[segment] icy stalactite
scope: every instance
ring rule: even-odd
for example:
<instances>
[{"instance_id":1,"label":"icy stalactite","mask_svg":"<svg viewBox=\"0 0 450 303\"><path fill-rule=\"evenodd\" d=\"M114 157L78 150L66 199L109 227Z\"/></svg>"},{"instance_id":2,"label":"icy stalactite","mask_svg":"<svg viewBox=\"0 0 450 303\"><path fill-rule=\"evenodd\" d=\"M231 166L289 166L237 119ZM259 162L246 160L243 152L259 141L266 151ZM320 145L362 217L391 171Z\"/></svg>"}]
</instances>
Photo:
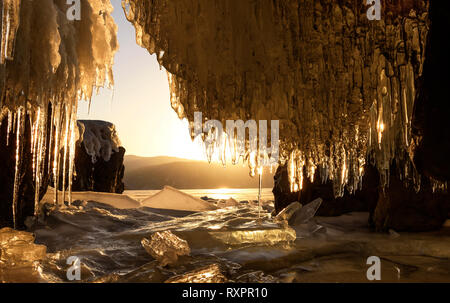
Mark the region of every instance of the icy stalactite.
<instances>
[{"instance_id":1,"label":"icy stalactite","mask_svg":"<svg viewBox=\"0 0 450 303\"><path fill-rule=\"evenodd\" d=\"M395 160L407 181L414 182L414 169L407 155L412 143L411 122L415 93L415 82L422 73L426 40L430 21L428 16L429 2L424 0L401 4L399 10L394 4L383 8L382 21L369 21L366 16L367 6L361 1L290 0L286 1L250 0L211 1L161 0L122 0L127 19L136 27L136 41L152 54L157 54L158 62L168 70L172 107L180 117L194 122L194 112L202 112L205 120L216 119L223 123L227 120L280 120L280 143L282 162L289 161L289 175L293 191L301 190L304 177L313 179L318 171L323 179L333 179L335 196L343 196L345 188L352 193L360 186L365 163L374 162L381 174L382 184L387 184L391 162ZM239 154L247 160L253 175L255 162L248 153ZM228 140L231 145L236 145L235 140Z\"/></svg>"},{"instance_id":2,"label":"icy stalactite","mask_svg":"<svg viewBox=\"0 0 450 303\"><path fill-rule=\"evenodd\" d=\"M2 64L4 64L6 59L12 59L17 31L20 21L19 17L21 0L3 0L1 13L2 19L2 35L1 39L0 62Z\"/></svg>"},{"instance_id":3,"label":"icy stalactite","mask_svg":"<svg viewBox=\"0 0 450 303\"><path fill-rule=\"evenodd\" d=\"M53 174L54 184L60 183L60 164L63 169L62 184L64 189L68 184L70 201L71 179L74 169L75 143L77 136L76 114L78 101L91 99L92 95L101 87L111 87L114 83L112 69L114 55L118 48L117 37L117 27L111 15L113 8L109 0L83 1L81 7L81 20L69 21L66 13L69 7L65 0L44 0L40 1L22 0L2 0L2 28L0 78L0 108L2 113L7 112L8 138L14 133L17 137L17 149L15 189L20 185L20 151L30 153L32 157L33 176L35 184L35 214L37 214L43 175ZM21 136L25 119L29 119L31 127L31 146L23 146ZM14 190L13 206L18 202L17 191ZM65 171L69 171L69 180L66 180ZM55 203L59 196L55 193Z\"/></svg>"}]
</instances>

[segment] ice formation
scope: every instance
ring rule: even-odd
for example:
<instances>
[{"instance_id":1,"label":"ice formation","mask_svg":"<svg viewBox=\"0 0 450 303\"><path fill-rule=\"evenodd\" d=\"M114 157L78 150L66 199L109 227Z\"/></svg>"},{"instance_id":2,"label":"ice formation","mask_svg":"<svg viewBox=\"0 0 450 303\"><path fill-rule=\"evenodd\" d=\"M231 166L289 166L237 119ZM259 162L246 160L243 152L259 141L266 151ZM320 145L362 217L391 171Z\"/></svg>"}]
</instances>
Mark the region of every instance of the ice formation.
<instances>
[{"instance_id":1,"label":"ice formation","mask_svg":"<svg viewBox=\"0 0 450 303\"><path fill-rule=\"evenodd\" d=\"M188 211L202 211L215 210L216 208L213 204L194 197L188 194L182 192L174 188L169 186L165 186L164 189L152 196L146 199L141 202L142 206L154 208L175 210Z\"/></svg>"},{"instance_id":2,"label":"ice formation","mask_svg":"<svg viewBox=\"0 0 450 303\"><path fill-rule=\"evenodd\" d=\"M294 202L288 205L288 206L278 213L278 214L274 219L275 222L285 222L289 221L292 216L297 212L301 210L302 206L299 202Z\"/></svg>"},{"instance_id":3,"label":"ice formation","mask_svg":"<svg viewBox=\"0 0 450 303\"><path fill-rule=\"evenodd\" d=\"M283 228L263 228L239 230L240 229L233 230L213 231L208 233L215 239L219 241L228 245L241 245L245 244L268 245L272 245L285 242L286 243L295 241L296 237L296 231L288 227Z\"/></svg>"},{"instance_id":4,"label":"ice formation","mask_svg":"<svg viewBox=\"0 0 450 303\"><path fill-rule=\"evenodd\" d=\"M188 272L184 274L175 276L164 282L166 283L223 283L228 282L226 278L222 273L219 264L211 264L192 271Z\"/></svg>"},{"instance_id":5,"label":"ice formation","mask_svg":"<svg viewBox=\"0 0 450 303\"><path fill-rule=\"evenodd\" d=\"M312 201L310 202L300 209L292 216L292 220L290 220L291 225L298 225L307 223L310 220L314 217L323 201L321 198L319 198Z\"/></svg>"},{"instance_id":6,"label":"ice formation","mask_svg":"<svg viewBox=\"0 0 450 303\"><path fill-rule=\"evenodd\" d=\"M86 201L88 202L93 201L109 205L115 208L120 209L135 209L141 207L141 203L135 200L127 195L121 194L98 192L91 192L86 191L82 192L71 192L71 196L74 201ZM48 203L52 204L54 202L55 188L49 187L46 193L42 199L41 198L41 203ZM58 192L58 201L68 201L68 194L70 193L65 193L64 197L62 192Z\"/></svg>"},{"instance_id":7,"label":"ice formation","mask_svg":"<svg viewBox=\"0 0 450 303\"><path fill-rule=\"evenodd\" d=\"M35 237L30 233L26 232L16 231L10 228L0 229L0 267L5 266L30 265L36 261L44 260L46 257L47 248L43 245L34 244Z\"/></svg>"},{"instance_id":8,"label":"ice formation","mask_svg":"<svg viewBox=\"0 0 450 303\"><path fill-rule=\"evenodd\" d=\"M228 207L235 207L239 205L239 202L234 199L231 196L229 199L225 200L219 200L217 204L218 206L223 208Z\"/></svg>"},{"instance_id":9,"label":"ice formation","mask_svg":"<svg viewBox=\"0 0 450 303\"><path fill-rule=\"evenodd\" d=\"M120 139L118 137L114 124L105 121L87 120L81 120L77 121L80 132L80 139L83 143L87 154L92 157L92 162L95 163L98 158L102 158L106 163L110 160L112 152L118 152L121 145Z\"/></svg>"},{"instance_id":10,"label":"ice formation","mask_svg":"<svg viewBox=\"0 0 450 303\"><path fill-rule=\"evenodd\" d=\"M162 232L157 232L151 235L148 240L147 238L142 239L141 243L145 250L153 257L160 262L161 266L165 266L169 264L173 264L177 262L179 256L190 255L190 249L188 243L184 240L180 238L175 235L170 231L164 231Z\"/></svg>"},{"instance_id":11,"label":"ice formation","mask_svg":"<svg viewBox=\"0 0 450 303\"><path fill-rule=\"evenodd\" d=\"M171 105L181 118L188 117L193 130L194 112L201 112L206 120L215 119L225 124L225 120L280 120L280 144L282 161L288 161L291 191L301 190L304 178L313 179L318 171L321 178L333 180L335 196L343 195L345 186L351 193L360 186L365 164L372 161L380 171L382 185L388 184L390 162L396 160L405 181L418 181L408 156L415 143L411 135L411 122L416 88L414 83L422 73L425 45L429 27L428 1L422 0L405 3L400 11L390 7L384 8L382 21L369 21L366 15L367 7L363 1L320 1L314 0L262 1L240 0L225 1L145 0L123 0L123 7L129 21L135 26L137 42L152 54L156 54L159 62L168 71L171 93ZM247 159L252 172L259 165L257 153L236 154L236 147L250 142L237 142L235 134L227 134L233 160L242 156Z\"/></svg>"},{"instance_id":12,"label":"ice formation","mask_svg":"<svg viewBox=\"0 0 450 303\"><path fill-rule=\"evenodd\" d=\"M29 123L32 129L32 140L31 149L36 187L36 204L38 203L42 176L47 173L53 173L54 183L59 184L60 165L63 165L63 184L68 183L69 193L71 189L71 178L65 180L67 170L71 177L73 170L77 128L76 121L77 103L81 100L90 100L93 94L99 87L113 86L112 66L115 52L118 48L116 36L117 27L110 15L113 9L109 0L101 0L83 1L81 7L81 21L69 21L66 14L69 7L65 0L1 0L2 10L2 29L0 71L0 118L6 117L8 125L8 140L13 139L13 132L17 144L13 210L17 207L17 193L20 174L22 153L30 150L24 148L22 138L25 124Z\"/></svg>"}]
</instances>

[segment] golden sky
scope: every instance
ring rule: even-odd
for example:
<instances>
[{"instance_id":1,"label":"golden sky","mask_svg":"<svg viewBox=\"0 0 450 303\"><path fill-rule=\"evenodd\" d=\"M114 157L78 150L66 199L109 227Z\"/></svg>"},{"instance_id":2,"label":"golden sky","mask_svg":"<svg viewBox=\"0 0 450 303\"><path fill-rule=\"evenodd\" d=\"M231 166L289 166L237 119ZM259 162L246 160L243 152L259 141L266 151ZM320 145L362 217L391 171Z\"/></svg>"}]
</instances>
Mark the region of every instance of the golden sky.
<instances>
[{"instance_id":1,"label":"golden sky","mask_svg":"<svg viewBox=\"0 0 450 303\"><path fill-rule=\"evenodd\" d=\"M136 44L134 27L126 20L120 4L120 0L112 0L115 10L113 15L119 28L118 38L120 45L120 49L115 58L114 74L115 78L115 85L114 90L103 89L98 96L93 98L89 114L87 102L81 102L78 112L78 119L94 119L110 121L115 124L120 138L128 154L143 156L159 156L164 155L199 160L205 158L199 144L192 143L189 134L187 121L180 121L170 105L168 81L166 71L160 68L155 55L151 56L147 51Z\"/></svg>"}]
</instances>

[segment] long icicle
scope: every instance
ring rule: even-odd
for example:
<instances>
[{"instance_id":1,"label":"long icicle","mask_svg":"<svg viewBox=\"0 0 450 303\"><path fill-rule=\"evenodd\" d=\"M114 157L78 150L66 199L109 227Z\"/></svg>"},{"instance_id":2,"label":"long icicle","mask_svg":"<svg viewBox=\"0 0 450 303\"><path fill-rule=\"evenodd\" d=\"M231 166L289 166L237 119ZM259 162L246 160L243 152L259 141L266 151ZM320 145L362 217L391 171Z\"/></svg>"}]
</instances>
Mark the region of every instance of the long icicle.
<instances>
[{"instance_id":1,"label":"long icicle","mask_svg":"<svg viewBox=\"0 0 450 303\"><path fill-rule=\"evenodd\" d=\"M261 165L258 169L259 181L258 202L258 219L260 219L261 205L261 200L262 184L262 180L263 168Z\"/></svg>"},{"instance_id":2,"label":"long icicle","mask_svg":"<svg viewBox=\"0 0 450 303\"><path fill-rule=\"evenodd\" d=\"M23 124L24 119L22 118L22 114L23 108L19 106L17 117L16 141L16 154L15 175L14 182L13 201L12 206L13 224L15 229L17 229L17 206L19 189L20 177L20 172L22 157L22 139L21 141Z\"/></svg>"},{"instance_id":3,"label":"long icicle","mask_svg":"<svg viewBox=\"0 0 450 303\"><path fill-rule=\"evenodd\" d=\"M63 200L62 202L64 205L65 201L65 197L66 177L66 163L69 150L69 128L71 125L70 120L71 122L71 110L69 110L68 111L69 105L65 105L65 122L64 139L63 164L62 162L63 168L63 174L62 179L63 177L62 186L62 194ZM70 105L70 109L72 110L71 105Z\"/></svg>"},{"instance_id":4,"label":"long icicle","mask_svg":"<svg viewBox=\"0 0 450 303\"><path fill-rule=\"evenodd\" d=\"M75 148L76 138L75 136L77 125L76 115L75 115L77 108L77 100L73 105L72 112L70 130L70 138L69 145L70 143L69 152L69 168L68 193L69 197L68 198L68 203L70 207L72 203L72 190L73 176L74 168L75 152Z\"/></svg>"}]
</instances>

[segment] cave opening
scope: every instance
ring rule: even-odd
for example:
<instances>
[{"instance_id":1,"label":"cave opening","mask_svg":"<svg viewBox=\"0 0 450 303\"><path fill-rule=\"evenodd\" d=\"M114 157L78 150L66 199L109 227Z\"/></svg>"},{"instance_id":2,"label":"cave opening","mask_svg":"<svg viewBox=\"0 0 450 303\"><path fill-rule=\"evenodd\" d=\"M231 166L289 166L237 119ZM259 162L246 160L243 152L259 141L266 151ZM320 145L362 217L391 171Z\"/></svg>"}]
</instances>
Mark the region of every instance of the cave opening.
<instances>
[{"instance_id":1,"label":"cave opening","mask_svg":"<svg viewBox=\"0 0 450 303\"><path fill-rule=\"evenodd\" d=\"M14 258L43 258L51 277L32 276L38 280L61 281L61 265L71 248L86 259L87 281L202 281L206 274L213 281L301 281L305 279L361 279L358 265L366 254L389 255L389 268L397 270L402 262L413 263L411 273L389 272L389 280L421 281L431 267L449 259L447 244L436 239L448 239L450 200L448 195L450 134L447 85L450 50L444 40L450 21L449 13L442 1L381 1L381 18L367 19L367 5L350 0L269 1L101 0L82 2L79 21L66 19L67 2L60 0L3 0L0 72L0 160L0 225L35 232L35 237L6 228L1 230L0 265L14 263ZM168 163L159 165L152 177L167 186L148 197L131 197L124 193L124 143L137 153L145 154L145 148L151 146L153 153L204 159L216 154L222 163L242 159L251 175L260 174L258 200L216 199L175 189L164 174ZM280 132L270 132L271 152L264 148L263 159L272 158L274 150L279 153L273 188L273 200L262 204L261 138L251 140L255 121L276 121ZM350 276L326 276L308 262L342 253L349 254L333 262L352 265ZM229 121L238 121L250 139L239 139L239 130L219 135ZM197 176L201 166L198 162L182 177L187 184ZM429 274L434 279L445 279L446 270ZM305 277L297 271L296 266L309 269ZM246 265L261 271L247 273ZM256 146L256 152L245 151L248 146ZM56 189L47 198L49 185ZM218 255L204 256L209 249ZM125 47L122 53L118 47L122 40ZM137 179L149 179L148 175L138 175ZM190 141L197 135L198 145ZM63 207L68 192L68 207ZM33 253L21 255L27 249Z\"/></svg>"}]
</instances>

